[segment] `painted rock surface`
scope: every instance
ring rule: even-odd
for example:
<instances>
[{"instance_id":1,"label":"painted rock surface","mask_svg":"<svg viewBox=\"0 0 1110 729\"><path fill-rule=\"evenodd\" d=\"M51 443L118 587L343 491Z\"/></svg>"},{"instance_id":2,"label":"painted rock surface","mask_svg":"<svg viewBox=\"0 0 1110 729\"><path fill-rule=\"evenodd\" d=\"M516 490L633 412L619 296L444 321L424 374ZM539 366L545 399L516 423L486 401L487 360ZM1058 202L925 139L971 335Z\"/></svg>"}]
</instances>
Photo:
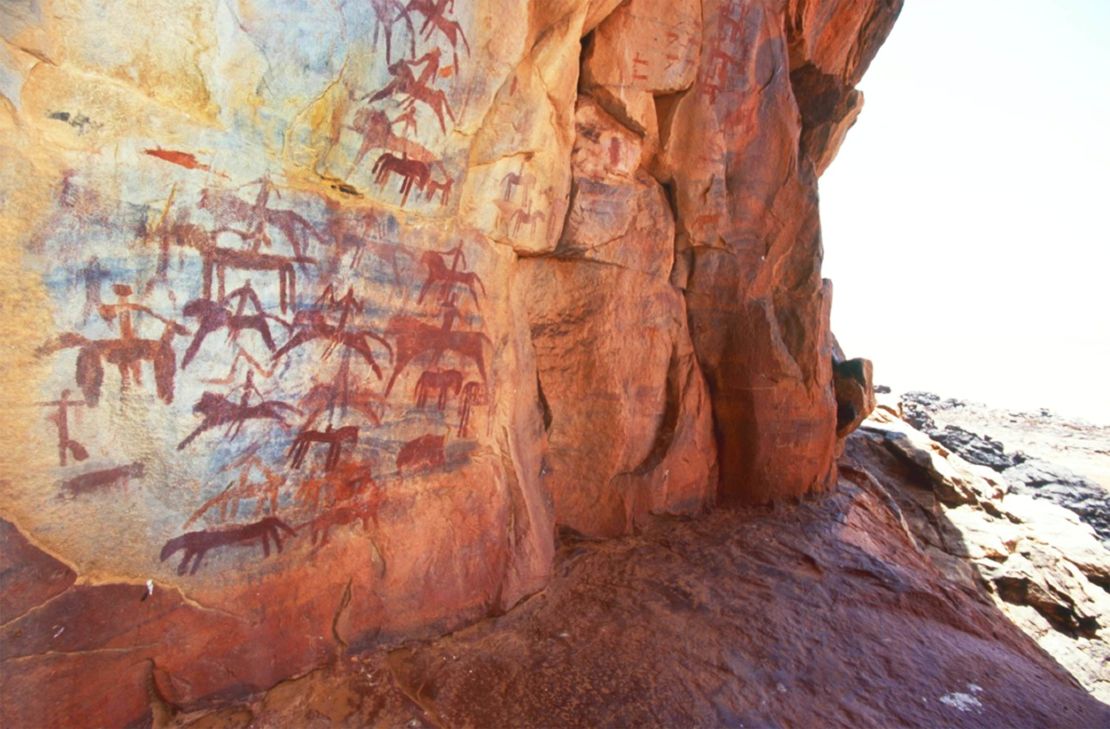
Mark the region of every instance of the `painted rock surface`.
<instances>
[{"instance_id":1,"label":"painted rock surface","mask_svg":"<svg viewBox=\"0 0 1110 729\"><path fill-rule=\"evenodd\" d=\"M3 344L0 495L0 724L121 726L142 718L154 696L178 706L196 706L261 690L347 650L442 631L511 607L549 581L557 526L604 537L628 533L649 513L697 513L718 502L761 502L823 488L835 478L836 418L828 330L830 287L821 280L815 181L859 109L855 85L900 8L900 2L573 0L274 0L85 2L21 0L0 7L0 340Z\"/></svg>"}]
</instances>

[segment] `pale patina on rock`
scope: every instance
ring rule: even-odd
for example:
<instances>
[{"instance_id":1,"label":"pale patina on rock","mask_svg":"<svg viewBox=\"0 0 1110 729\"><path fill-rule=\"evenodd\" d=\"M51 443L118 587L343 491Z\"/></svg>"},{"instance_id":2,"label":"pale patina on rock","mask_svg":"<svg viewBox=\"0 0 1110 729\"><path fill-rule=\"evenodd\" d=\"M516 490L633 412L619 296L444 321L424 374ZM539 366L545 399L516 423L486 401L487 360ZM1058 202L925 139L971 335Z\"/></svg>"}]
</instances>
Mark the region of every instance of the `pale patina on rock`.
<instances>
[{"instance_id":1,"label":"pale patina on rock","mask_svg":"<svg viewBox=\"0 0 1110 729\"><path fill-rule=\"evenodd\" d=\"M152 700L193 707L260 690L350 650L447 630L511 607L549 582L557 527L603 537L633 532L652 514L696 514L717 503L760 503L826 488L835 481L836 413L828 322L831 288L821 280L816 180L860 107L854 87L900 10L901 2L574 0L370 0L362 3L255 0L91 3L25 0L0 7L4 45L0 53L0 335L4 344L0 449L3 454L0 724L122 726L148 715Z\"/></svg>"}]
</instances>

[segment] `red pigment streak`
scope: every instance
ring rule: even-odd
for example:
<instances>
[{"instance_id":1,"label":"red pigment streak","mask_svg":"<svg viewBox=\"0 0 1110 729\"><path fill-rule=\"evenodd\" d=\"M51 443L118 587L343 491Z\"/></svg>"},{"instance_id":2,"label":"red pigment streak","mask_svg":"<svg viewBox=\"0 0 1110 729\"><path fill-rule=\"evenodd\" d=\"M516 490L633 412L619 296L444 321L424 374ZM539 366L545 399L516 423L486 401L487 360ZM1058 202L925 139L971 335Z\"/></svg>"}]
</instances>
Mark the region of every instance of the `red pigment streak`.
<instances>
[{"instance_id":1,"label":"red pigment streak","mask_svg":"<svg viewBox=\"0 0 1110 729\"><path fill-rule=\"evenodd\" d=\"M180 151L157 148L144 150L145 153L158 158L189 169L195 169L212 172L210 165L200 163L197 159L194 154ZM217 172L216 174L226 179L226 175Z\"/></svg>"}]
</instances>

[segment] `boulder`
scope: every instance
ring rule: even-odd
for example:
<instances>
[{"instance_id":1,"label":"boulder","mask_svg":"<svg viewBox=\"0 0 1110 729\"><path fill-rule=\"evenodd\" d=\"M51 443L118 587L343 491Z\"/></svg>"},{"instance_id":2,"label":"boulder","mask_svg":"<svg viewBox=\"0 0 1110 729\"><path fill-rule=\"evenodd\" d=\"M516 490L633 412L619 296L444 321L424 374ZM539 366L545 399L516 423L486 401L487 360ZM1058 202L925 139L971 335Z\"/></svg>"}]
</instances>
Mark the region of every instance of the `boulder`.
<instances>
[{"instance_id":1,"label":"boulder","mask_svg":"<svg viewBox=\"0 0 1110 729\"><path fill-rule=\"evenodd\" d=\"M837 437L842 440L857 428L876 408L875 394L872 384L872 364L869 360L859 358L833 362L833 382L837 405Z\"/></svg>"}]
</instances>

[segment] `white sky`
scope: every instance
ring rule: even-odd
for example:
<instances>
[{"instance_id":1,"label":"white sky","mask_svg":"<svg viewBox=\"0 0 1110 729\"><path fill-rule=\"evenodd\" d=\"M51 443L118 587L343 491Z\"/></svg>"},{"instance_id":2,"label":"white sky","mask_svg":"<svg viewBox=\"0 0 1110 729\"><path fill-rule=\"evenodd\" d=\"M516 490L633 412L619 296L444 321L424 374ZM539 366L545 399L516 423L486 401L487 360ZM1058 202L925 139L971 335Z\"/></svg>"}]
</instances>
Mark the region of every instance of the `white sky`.
<instances>
[{"instance_id":1,"label":"white sky","mask_svg":"<svg viewBox=\"0 0 1110 729\"><path fill-rule=\"evenodd\" d=\"M820 184L827 276L834 281L833 327L848 356L867 356L875 361L876 381L901 389L924 389L1008 407L1042 408L1110 424L1110 114L1110 0L907 0L902 16L860 86L866 97L863 114Z\"/></svg>"}]
</instances>

